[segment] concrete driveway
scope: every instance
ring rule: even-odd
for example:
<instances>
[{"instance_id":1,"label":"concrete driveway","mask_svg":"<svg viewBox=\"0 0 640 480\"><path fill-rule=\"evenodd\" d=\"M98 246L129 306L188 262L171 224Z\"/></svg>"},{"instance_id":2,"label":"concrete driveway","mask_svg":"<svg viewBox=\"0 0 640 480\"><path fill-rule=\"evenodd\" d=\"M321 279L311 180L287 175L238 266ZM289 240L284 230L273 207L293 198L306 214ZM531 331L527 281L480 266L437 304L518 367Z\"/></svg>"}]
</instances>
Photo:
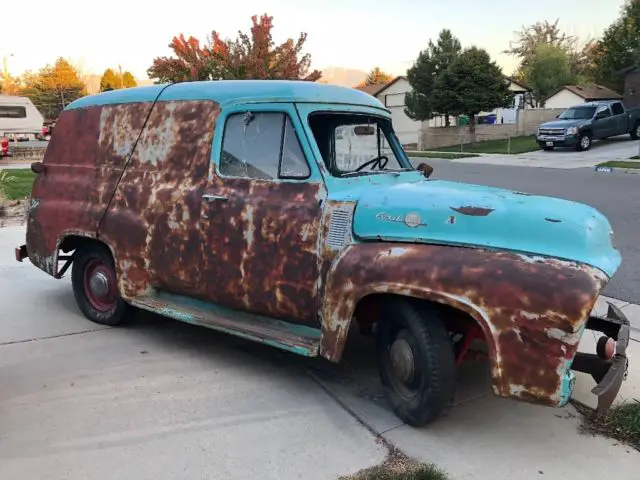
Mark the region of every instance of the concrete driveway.
<instances>
[{"instance_id":1,"label":"concrete driveway","mask_svg":"<svg viewBox=\"0 0 640 480\"><path fill-rule=\"evenodd\" d=\"M27 263L18 265L12 257L12 248L24 239L24 228L0 228L0 462L3 479L197 479L208 478L235 479L333 479L382 462L387 453L374 437L333 399L289 355L200 328L145 315L128 328L106 328L86 321L76 309L69 280L56 281Z\"/></svg>"},{"instance_id":2,"label":"concrete driveway","mask_svg":"<svg viewBox=\"0 0 640 480\"><path fill-rule=\"evenodd\" d=\"M537 167L571 169L577 168L592 167L600 163L612 160L626 160L633 156L638 155L640 146L640 141L632 141L628 136L614 137L607 140L595 141L591 149L584 152L577 152L572 149L556 149L550 152L540 150L516 155L483 155L479 157L475 157L452 160L452 162Z\"/></svg>"},{"instance_id":3,"label":"concrete driveway","mask_svg":"<svg viewBox=\"0 0 640 480\"><path fill-rule=\"evenodd\" d=\"M414 458L440 466L455 479L531 479L636 478L640 453L615 441L578 434L579 416L573 408L553 409L494 397L491 392L488 364L480 352L460 368L455 405L449 416L426 428L416 429L403 425L387 406L377 376L371 338L351 334L341 365L299 357L214 332L149 315L142 315L128 328L107 328L87 322L77 311L68 278L56 282L27 263L16 264L11 249L23 240L24 227L0 228L0 425L0 460L4 478L37 479L87 478L98 479L214 478L333 479L383 461L386 453L366 428L388 440ZM632 363L621 399L640 398L640 362ZM578 376L576 397L590 403L591 378ZM630 357L640 358L639 337L630 346ZM594 339L586 335L581 349L593 348Z\"/></svg>"}]
</instances>

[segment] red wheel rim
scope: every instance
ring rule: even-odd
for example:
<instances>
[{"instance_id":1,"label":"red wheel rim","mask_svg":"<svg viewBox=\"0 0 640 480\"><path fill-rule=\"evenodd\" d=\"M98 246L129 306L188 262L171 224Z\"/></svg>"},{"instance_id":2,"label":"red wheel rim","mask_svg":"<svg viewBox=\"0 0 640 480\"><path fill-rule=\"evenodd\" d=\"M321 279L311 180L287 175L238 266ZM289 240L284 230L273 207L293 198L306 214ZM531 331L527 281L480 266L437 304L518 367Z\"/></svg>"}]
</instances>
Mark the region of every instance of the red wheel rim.
<instances>
[{"instance_id":1,"label":"red wheel rim","mask_svg":"<svg viewBox=\"0 0 640 480\"><path fill-rule=\"evenodd\" d=\"M99 260L90 260L86 266L84 272L84 287L87 299L92 307L97 310L103 312L107 312L113 309L116 305L118 297L117 291L115 274L110 266Z\"/></svg>"}]
</instances>

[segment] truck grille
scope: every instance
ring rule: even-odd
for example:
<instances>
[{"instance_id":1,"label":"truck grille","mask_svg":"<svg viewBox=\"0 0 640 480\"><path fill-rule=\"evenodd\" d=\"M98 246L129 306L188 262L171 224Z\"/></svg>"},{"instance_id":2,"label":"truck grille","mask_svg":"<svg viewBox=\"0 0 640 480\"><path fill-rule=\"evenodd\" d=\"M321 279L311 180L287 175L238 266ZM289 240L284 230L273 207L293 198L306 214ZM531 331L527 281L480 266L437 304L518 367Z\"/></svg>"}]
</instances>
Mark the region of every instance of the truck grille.
<instances>
[{"instance_id":1,"label":"truck grille","mask_svg":"<svg viewBox=\"0 0 640 480\"><path fill-rule=\"evenodd\" d=\"M564 136L565 132L565 128L543 128L539 129L539 135L552 136Z\"/></svg>"}]
</instances>

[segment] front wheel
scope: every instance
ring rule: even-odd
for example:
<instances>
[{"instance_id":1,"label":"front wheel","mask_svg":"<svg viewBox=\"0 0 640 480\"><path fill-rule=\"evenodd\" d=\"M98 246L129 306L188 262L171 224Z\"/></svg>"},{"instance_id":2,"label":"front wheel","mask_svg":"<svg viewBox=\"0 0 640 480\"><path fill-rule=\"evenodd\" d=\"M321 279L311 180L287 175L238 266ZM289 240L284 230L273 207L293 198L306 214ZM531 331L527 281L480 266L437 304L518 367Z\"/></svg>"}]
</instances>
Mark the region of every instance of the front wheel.
<instances>
[{"instance_id":1,"label":"front wheel","mask_svg":"<svg viewBox=\"0 0 640 480\"><path fill-rule=\"evenodd\" d=\"M632 140L636 140L640 138L640 122L637 122L630 133L630 136Z\"/></svg>"},{"instance_id":2,"label":"front wheel","mask_svg":"<svg viewBox=\"0 0 640 480\"><path fill-rule=\"evenodd\" d=\"M449 410L454 398L456 383L455 355L452 340L442 320L440 312L434 307L427 305L422 306L405 299L393 299L385 302L382 307L382 317L376 330L376 354L380 378L387 397L395 413L408 424L415 426L423 426L435 420Z\"/></svg>"},{"instance_id":3,"label":"front wheel","mask_svg":"<svg viewBox=\"0 0 640 480\"><path fill-rule=\"evenodd\" d=\"M576 150L579 151L586 151L590 149L592 144L592 139L591 135L587 132L583 133L581 133L577 144L576 145Z\"/></svg>"},{"instance_id":4,"label":"front wheel","mask_svg":"<svg viewBox=\"0 0 640 480\"><path fill-rule=\"evenodd\" d=\"M124 321L131 307L120 297L117 285L117 277L114 262L110 252L106 247L96 244L90 244L79 248L75 254L72 270L72 285L75 299L78 306L82 312L89 320L102 325L114 326Z\"/></svg>"}]
</instances>

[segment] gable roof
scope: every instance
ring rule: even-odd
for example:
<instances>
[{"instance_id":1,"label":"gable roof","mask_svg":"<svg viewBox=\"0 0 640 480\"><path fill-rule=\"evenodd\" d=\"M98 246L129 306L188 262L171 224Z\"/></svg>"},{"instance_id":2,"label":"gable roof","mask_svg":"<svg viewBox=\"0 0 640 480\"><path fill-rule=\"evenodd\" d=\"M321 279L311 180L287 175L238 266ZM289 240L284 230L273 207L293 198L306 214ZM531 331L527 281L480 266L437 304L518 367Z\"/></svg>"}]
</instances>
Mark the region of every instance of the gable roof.
<instances>
[{"instance_id":1,"label":"gable roof","mask_svg":"<svg viewBox=\"0 0 640 480\"><path fill-rule=\"evenodd\" d=\"M377 91L375 95L378 95L387 89L400 80L407 80L407 76L398 76L388 83L384 85L383 85L381 89Z\"/></svg>"},{"instance_id":2,"label":"gable roof","mask_svg":"<svg viewBox=\"0 0 640 480\"><path fill-rule=\"evenodd\" d=\"M383 89L386 88L386 84L370 84L372 85L356 86L355 88L370 95L375 96Z\"/></svg>"},{"instance_id":3,"label":"gable roof","mask_svg":"<svg viewBox=\"0 0 640 480\"><path fill-rule=\"evenodd\" d=\"M504 76L507 81L516 85L524 90L528 92L532 89L522 83L517 81L512 77L506 75Z\"/></svg>"},{"instance_id":4,"label":"gable roof","mask_svg":"<svg viewBox=\"0 0 640 480\"><path fill-rule=\"evenodd\" d=\"M547 98L550 98L565 89L587 101L598 100L618 100L623 98L621 95L606 87L595 84L585 84L583 85L567 85L559 89Z\"/></svg>"}]
</instances>

